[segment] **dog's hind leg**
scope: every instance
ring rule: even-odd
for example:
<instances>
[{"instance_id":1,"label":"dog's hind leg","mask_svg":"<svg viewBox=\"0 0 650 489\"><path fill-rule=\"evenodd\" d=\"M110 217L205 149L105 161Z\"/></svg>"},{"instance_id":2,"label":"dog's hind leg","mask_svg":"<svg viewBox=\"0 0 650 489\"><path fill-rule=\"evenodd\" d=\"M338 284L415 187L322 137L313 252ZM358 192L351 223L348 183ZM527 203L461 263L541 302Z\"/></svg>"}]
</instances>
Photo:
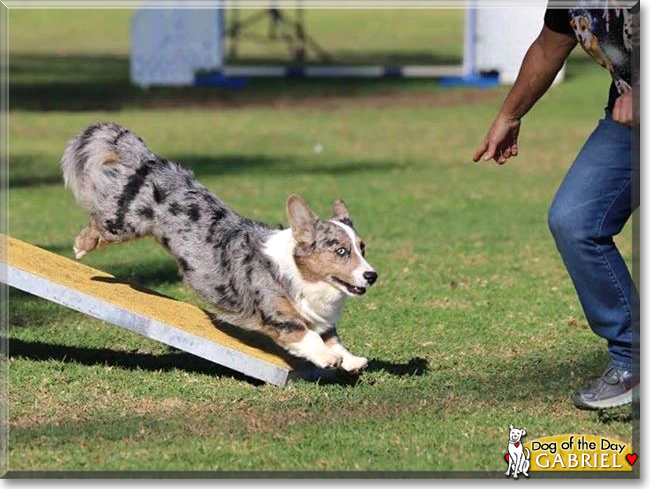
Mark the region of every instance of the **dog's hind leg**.
<instances>
[{"instance_id":1,"label":"dog's hind leg","mask_svg":"<svg viewBox=\"0 0 650 489\"><path fill-rule=\"evenodd\" d=\"M88 225L83 229L75 239L73 249L76 259L80 259L84 256L98 247L102 239L96 224L95 220L91 218Z\"/></svg>"},{"instance_id":2,"label":"dog's hind leg","mask_svg":"<svg viewBox=\"0 0 650 489\"><path fill-rule=\"evenodd\" d=\"M109 241L104 238L95 219L91 217L89 223L79 234L75 239L73 249L76 259L80 259L93 250L104 248L110 244L119 241Z\"/></svg>"},{"instance_id":3,"label":"dog's hind leg","mask_svg":"<svg viewBox=\"0 0 650 489\"><path fill-rule=\"evenodd\" d=\"M528 453L528 458L524 457L522 453L523 461L522 468L522 472L524 476L529 477L528 470L529 472L530 464L530 453L526 447L525 449Z\"/></svg>"}]
</instances>

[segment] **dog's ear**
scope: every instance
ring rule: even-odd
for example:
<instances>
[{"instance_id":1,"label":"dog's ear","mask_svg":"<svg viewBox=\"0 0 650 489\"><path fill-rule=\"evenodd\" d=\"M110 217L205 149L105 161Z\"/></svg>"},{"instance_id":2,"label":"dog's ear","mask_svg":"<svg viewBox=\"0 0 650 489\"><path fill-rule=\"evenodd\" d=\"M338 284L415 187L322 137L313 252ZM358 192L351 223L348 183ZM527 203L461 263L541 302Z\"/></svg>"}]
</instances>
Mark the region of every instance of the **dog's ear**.
<instances>
[{"instance_id":1,"label":"dog's ear","mask_svg":"<svg viewBox=\"0 0 650 489\"><path fill-rule=\"evenodd\" d=\"M288 197L286 210L288 221L290 225L294 239L300 243L310 243L314 241L316 234L316 225L318 218L309 207L302 197L293 194Z\"/></svg>"},{"instance_id":2,"label":"dog's ear","mask_svg":"<svg viewBox=\"0 0 650 489\"><path fill-rule=\"evenodd\" d=\"M523 429L521 431L521 437L525 436L526 435L526 431L527 430Z\"/></svg>"},{"instance_id":3,"label":"dog's ear","mask_svg":"<svg viewBox=\"0 0 650 489\"><path fill-rule=\"evenodd\" d=\"M509 424L509 428L511 431L514 427L512 424Z\"/></svg>"},{"instance_id":4,"label":"dog's ear","mask_svg":"<svg viewBox=\"0 0 650 489\"><path fill-rule=\"evenodd\" d=\"M333 206L332 219L343 223L353 228L353 225L348 208L345 202L341 199L334 200Z\"/></svg>"}]
</instances>

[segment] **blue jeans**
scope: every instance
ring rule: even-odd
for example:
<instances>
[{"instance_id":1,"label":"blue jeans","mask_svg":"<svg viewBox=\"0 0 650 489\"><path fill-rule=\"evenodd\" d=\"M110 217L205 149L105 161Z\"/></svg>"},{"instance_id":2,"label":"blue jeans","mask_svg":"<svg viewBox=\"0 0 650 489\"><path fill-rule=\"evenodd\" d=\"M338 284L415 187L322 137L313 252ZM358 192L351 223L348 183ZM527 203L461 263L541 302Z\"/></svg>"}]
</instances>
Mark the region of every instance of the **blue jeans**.
<instances>
[{"instance_id":1,"label":"blue jeans","mask_svg":"<svg viewBox=\"0 0 650 489\"><path fill-rule=\"evenodd\" d=\"M607 112L581 150L558 190L549 212L548 223L559 251L575 287L590 327L598 335L607 340L612 366L631 371L632 341L632 320L638 320L638 315L632 313L633 295L637 294L627 267L612 238L619 233L633 211L632 198L632 134L631 129L614 121Z\"/></svg>"}]
</instances>

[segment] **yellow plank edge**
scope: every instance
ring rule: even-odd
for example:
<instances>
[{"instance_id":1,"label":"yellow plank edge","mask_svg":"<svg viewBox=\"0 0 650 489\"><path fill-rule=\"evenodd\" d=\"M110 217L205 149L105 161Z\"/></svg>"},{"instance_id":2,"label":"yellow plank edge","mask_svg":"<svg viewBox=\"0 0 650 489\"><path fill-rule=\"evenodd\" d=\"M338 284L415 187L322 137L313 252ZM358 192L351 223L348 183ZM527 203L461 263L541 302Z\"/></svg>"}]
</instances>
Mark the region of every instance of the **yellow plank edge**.
<instances>
[{"instance_id":1,"label":"yellow plank edge","mask_svg":"<svg viewBox=\"0 0 650 489\"><path fill-rule=\"evenodd\" d=\"M160 295L141 286L138 290L109 274L11 237L0 234L0 241L7 243L7 264L12 267L32 274L114 305L211 341L285 369L292 370L291 366L281 357L247 344L217 328L203 310L193 305Z\"/></svg>"}]
</instances>

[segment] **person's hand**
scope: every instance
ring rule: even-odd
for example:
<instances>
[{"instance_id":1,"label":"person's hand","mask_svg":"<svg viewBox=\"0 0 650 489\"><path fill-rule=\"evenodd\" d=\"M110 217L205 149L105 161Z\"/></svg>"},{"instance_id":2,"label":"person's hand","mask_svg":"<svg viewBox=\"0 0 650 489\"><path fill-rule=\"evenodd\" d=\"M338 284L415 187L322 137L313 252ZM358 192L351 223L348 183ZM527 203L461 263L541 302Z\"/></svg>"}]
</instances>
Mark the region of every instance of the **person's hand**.
<instances>
[{"instance_id":1,"label":"person's hand","mask_svg":"<svg viewBox=\"0 0 650 489\"><path fill-rule=\"evenodd\" d=\"M499 115L494 122L488 132L484 140L475 152L473 156L473 161L478 162L481 158L485 161L493 159L499 164L503 164L510 158L518 155L518 137L521 123L519 119L514 119Z\"/></svg>"},{"instance_id":2,"label":"person's hand","mask_svg":"<svg viewBox=\"0 0 650 489\"><path fill-rule=\"evenodd\" d=\"M632 90L628 90L617 98L615 102L612 114L613 120L631 128L633 116L633 105Z\"/></svg>"}]
</instances>

